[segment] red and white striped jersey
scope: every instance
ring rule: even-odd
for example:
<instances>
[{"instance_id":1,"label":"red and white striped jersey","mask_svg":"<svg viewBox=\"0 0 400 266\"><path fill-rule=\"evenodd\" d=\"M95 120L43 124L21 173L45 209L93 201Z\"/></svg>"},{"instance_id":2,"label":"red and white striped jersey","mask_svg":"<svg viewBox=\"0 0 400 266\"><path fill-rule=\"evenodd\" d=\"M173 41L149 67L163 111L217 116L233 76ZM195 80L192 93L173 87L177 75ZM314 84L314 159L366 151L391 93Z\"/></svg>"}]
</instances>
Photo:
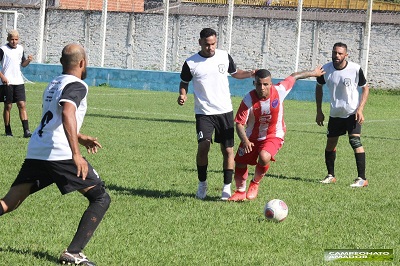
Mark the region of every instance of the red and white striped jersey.
<instances>
[{"instance_id":1,"label":"red and white striped jersey","mask_svg":"<svg viewBox=\"0 0 400 266\"><path fill-rule=\"evenodd\" d=\"M245 95L239 107L235 117L235 122L246 126L246 135L251 142L264 140L268 137L277 137L283 139L286 131L286 126L284 120L284 115L283 102L285 98L291 90L295 83L295 77L290 76L277 84L271 86L269 99L259 99L255 89Z\"/></svg>"}]
</instances>

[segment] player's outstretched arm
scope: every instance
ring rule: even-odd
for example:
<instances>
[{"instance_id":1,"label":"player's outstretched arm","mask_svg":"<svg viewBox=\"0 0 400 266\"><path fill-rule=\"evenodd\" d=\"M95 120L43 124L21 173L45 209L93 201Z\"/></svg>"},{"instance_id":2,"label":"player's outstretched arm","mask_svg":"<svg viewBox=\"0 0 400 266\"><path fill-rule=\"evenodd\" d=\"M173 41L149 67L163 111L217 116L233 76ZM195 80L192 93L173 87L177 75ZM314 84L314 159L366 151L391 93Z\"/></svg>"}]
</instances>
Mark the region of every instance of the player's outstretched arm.
<instances>
[{"instance_id":1,"label":"player's outstretched arm","mask_svg":"<svg viewBox=\"0 0 400 266\"><path fill-rule=\"evenodd\" d=\"M244 71L246 70L237 69L237 72L236 73L231 75L233 77L237 79L242 79L251 78L255 76L255 72L258 70L252 70Z\"/></svg>"},{"instance_id":2,"label":"player's outstretched arm","mask_svg":"<svg viewBox=\"0 0 400 266\"><path fill-rule=\"evenodd\" d=\"M326 73L325 72L323 68L322 69L322 65L318 65L314 70L306 70L298 72L293 73L290 75L296 79L296 80L301 79L303 79L311 77L317 77L321 76Z\"/></svg>"}]
</instances>

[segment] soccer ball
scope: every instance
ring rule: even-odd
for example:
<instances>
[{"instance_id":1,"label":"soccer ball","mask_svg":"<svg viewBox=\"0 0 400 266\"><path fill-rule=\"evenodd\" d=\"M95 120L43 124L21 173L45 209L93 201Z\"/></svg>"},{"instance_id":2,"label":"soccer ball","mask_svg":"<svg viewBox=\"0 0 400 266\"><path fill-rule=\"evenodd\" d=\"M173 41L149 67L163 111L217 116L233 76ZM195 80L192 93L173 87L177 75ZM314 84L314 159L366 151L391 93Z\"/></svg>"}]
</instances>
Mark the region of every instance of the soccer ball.
<instances>
[{"instance_id":1,"label":"soccer ball","mask_svg":"<svg viewBox=\"0 0 400 266\"><path fill-rule=\"evenodd\" d=\"M284 220L287 217L288 213L288 207L285 202L279 199L272 199L271 201L267 202L264 208L264 214L267 220L273 221L276 222L280 222Z\"/></svg>"}]
</instances>

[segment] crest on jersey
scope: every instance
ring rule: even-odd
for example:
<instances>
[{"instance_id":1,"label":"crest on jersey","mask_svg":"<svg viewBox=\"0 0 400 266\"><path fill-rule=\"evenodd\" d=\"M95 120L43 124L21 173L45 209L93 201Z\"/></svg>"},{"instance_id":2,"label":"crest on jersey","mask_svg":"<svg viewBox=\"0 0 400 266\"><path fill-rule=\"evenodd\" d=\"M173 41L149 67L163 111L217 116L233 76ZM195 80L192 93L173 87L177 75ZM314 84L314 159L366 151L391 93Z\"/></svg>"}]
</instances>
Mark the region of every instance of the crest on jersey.
<instances>
[{"instance_id":1,"label":"crest on jersey","mask_svg":"<svg viewBox=\"0 0 400 266\"><path fill-rule=\"evenodd\" d=\"M348 87L351 85L351 79L349 78L345 78L344 80L344 84L347 88Z\"/></svg>"},{"instance_id":2,"label":"crest on jersey","mask_svg":"<svg viewBox=\"0 0 400 266\"><path fill-rule=\"evenodd\" d=\"M225 73L225 65L223 64L219 64L218 67L220 73L223 74Z\"/></svg>"},{"instance_id":3,"label":"crest on jersey","mask_svg":"<svg viewBox=\"0 0 400 266\"><path fill-rule=\"evenodd\" d=\"M271 105L273 107L271 108L276 108L278 106L279 100L278 99L274 99Z\"/></svg>"}]
</instances>

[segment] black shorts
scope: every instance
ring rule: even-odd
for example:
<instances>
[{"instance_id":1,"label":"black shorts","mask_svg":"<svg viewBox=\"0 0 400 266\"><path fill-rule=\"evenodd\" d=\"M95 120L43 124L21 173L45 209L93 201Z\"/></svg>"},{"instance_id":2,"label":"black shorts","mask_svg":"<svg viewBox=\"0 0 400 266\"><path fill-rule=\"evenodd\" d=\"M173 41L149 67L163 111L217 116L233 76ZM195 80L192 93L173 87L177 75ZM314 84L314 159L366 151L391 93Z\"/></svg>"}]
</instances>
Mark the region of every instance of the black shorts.
<instances>
[{"instance_id":1,"label":"black shorts","mask_svg":"<svg viewBox=\"0 0 400 266\"><path fill-rule=\"evenodd\" d=\"M214 142L222 144L226 147L234 147L234 126L233 111L228 113L215 115L206 115L196 114L196 130L197 134L198 142L199 143L205 140L209 140L212 141L212 136L215 130Z\"/></svg>"},{"instance_id":2,"label":"black shorts","mask_svg":"<svg viewBox=\"0 0 400 266\"><path fill-rule=\"evenodd\" d=\"M19 85L1 85L0 101L2 102L9 103L15 103L21 101L26 101L26 96L24 83Z\"/></svg>"},{"instance_id":3,"label":"black shorts","mask_svg":"<svg viewBox=\"0 0 400 266\"><path fill-rule=\"evenodd\" d=\"M355 119L355 114L351 115L347 118L345 118L329 117L327 136L328 137L336 137L347 134L348 132L348 135L357 134L361 134L361 126Z\"/></svg>"},{"instance_id":4,"label":"black shorts","mask_svg":"<svg viewBox=\"0 0 400 266\"><path fill-rule=\"evenodd\" d=\"M19 173L12 186L25 183L34 183L31 192L32 193L36 192L56 182L56 184L62 194L66 194L78 190L97 185L103 183L99 176L92 166L88 163L89 170L86 179L84 180L76 175L77 171L76 165L74 164L73 160L51 161L29 159L25 159Z\"/></svg>"}]
</instances>

